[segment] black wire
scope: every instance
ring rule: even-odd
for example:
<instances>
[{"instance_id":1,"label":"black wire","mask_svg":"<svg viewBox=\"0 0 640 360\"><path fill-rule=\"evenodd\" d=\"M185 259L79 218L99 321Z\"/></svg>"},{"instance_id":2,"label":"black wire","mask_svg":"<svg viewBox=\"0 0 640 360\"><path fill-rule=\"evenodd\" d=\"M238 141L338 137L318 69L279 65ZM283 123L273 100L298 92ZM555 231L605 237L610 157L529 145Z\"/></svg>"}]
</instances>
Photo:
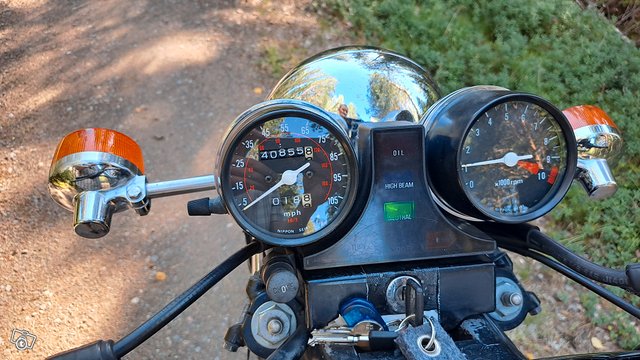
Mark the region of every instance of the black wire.
<instances>
[{"instance_id":1,"label":"black wire","mask_svg":"<svg viewBox=\"0 0 640 360\"><path fill-rule=\"evenodd\" d=\"M113 348L113 352L118 359L122 357L144 342L181 313L222 279L238 266L255 254L261 252L261 245L256 242L252 242L232 255L211 271L195 284L176 298L151 318L129 334L114 344Z\"/></svg>"},{"instance_id":2,"label":"black wire","mask_svg":"<svg viewBox=\"0 0 640 360\"><path fill-rule=\"evenodd\" d=\"M627 289L631 287L626 272L622 270L613 269L599 265L587 260L572 252L561 244L538 230L530 230L527 235L527 243L531 248L554 258L564 265L581 274L595 281Z\"/></svg>"},{"instance_id":3,"label":"black wire","mask_svg":"<svg viewBox=\"0 0 640 360\"><path fill-rule=\"evenodd\" d=\"M520 254L524 256L529 257L539 262L564 275L597 294L628 313L638 319L640 319L640 309L622 299L605 288L597 284L590 279L563 264L535 251L527 249L522 247L516 246L503 245L502 247L506 249Z\"/></svg>"}]
</instances>

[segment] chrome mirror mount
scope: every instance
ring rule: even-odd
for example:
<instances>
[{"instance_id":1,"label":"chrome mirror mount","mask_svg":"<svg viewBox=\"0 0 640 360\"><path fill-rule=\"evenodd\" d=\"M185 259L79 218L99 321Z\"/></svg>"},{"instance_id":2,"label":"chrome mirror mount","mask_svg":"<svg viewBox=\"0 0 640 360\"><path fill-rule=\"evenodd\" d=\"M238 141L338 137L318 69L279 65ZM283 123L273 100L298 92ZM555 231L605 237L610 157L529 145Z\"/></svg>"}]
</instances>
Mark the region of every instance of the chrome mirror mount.
<instances>
[{"instance_id":1,"label":"chrome mirror mount","mask_svg":"<svg viewBox=\"0 0 640 360\"><path fill-rule=\"evenodd\" d=\"M77 234L86 238L97 238L105 236L109 232L112 215L131 207L142 217L150 212L151 198L162 197L215 189L215 177L211 175L154 183L147 183L147 179L133 164L122 158L105 152L81 152L63 157L52 166L49 177L49 191L53 199L62 207L74 213L74 229Z\"/></svg>"}]
</instances>

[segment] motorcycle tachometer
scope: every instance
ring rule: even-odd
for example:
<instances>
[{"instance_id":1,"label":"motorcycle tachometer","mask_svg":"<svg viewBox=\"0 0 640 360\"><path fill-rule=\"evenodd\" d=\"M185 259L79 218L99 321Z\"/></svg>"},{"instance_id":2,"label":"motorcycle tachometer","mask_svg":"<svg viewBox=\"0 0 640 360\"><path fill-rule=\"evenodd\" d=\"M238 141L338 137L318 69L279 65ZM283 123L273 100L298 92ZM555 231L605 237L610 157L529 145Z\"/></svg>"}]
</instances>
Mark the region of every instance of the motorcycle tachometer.
<instances>
[{"instance_id":1,"label":"motorcycle tachometer","mask_svg":"<svg viewBox=\"0 0 640 360\"><path fill-rule=\"evenodd\" d=\"M513 92L497 87L471 87L459 91L446 98L427 114L428 171L430 183L434 191L444 205L459 213L481 219L489 219L509 223L525 222L541 216L552 209L566 193L574 176L577 159L577 146L570 126L564 115L550 103L534 95Z\"/></svg>"},{"instance_id":2,"label":"motorcycle tachometer","mask_svg":"<svg viewBox=\"0 0 640 360\"><path fill-rule=\"evenodd\" d=\"M241 115L232 127L221 149L220 178L220 191L227 207L241 227L260 240L278 246L297 246L309 244L327 236L340 225L353 203L357 184L357 168L355 155L344 129L331 115L316 107L300 101L288 100L277 100L260 104Z\"/></svg>"},{"instance_id":3,"label":"motorcycle tachometer","mask_svg":"<svg viewBox=\"0 0 640 360\"><path fill-rule=\"evenodd\" d=\"M567 156L567 145L558 121L550 112L539 105L528 101L506 101L494 105L479 116L471 125L464 138L459 156L459 172L460 180L468 197L480 210L496 217L510 217L528 214L545 203L559 186L566 172Z\"/></svg>"}]
</instances>

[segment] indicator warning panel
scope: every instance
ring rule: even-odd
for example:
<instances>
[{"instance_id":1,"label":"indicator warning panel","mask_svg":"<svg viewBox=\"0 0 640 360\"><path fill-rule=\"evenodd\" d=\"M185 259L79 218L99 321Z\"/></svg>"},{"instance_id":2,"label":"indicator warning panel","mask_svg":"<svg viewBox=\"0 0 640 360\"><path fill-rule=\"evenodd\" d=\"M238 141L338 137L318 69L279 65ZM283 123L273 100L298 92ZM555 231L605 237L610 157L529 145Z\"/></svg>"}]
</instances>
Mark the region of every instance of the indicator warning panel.
<instances>
[{"instance_id":1,"label":"indicator warning panel","mask_svg":"<svg viewBox=\"0 0 640 360\"><path fill-rule=\"evenodd\" d=\"M389 222L393 221L412 220L415 218L415 204L412 200L408 202L388 202L384 203L384 215L385 221Z\"/></svg>"}]
</instances>

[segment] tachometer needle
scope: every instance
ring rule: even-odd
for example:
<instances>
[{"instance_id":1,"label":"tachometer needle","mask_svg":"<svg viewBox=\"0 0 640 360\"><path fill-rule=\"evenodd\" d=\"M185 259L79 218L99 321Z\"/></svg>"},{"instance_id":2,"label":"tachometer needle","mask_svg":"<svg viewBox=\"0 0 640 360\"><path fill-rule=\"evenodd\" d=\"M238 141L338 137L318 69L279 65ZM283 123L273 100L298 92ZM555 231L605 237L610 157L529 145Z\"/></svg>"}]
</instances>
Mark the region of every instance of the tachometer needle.
<instances>
[{"instance_id":1,"label":"tachometer needle","mask_svg":"<svg viewBox=\"0 0 640 360\"><path fill-rule=\"evenodd\" d=\"M292 185L296 183L298 174L305 170L310 165L309 161L295 170L288 170L284 171L280 180L272 187L265 192L260 196L243 208L243 211L245 211L256 203L264 198L276 190L280 187L284 185Z\"/></svg>"},{"instance_id":2,"label":"tachometer needle","mask_svg":"<svg viewBox=\"0 0 640 360\"><path fill-rule=\"evenodd\" d=\"M483 161L467 164L463 164L462 167L464 168L494 164L499 164L501 163L511 167L515 166L518 162L518 161L523 160L532 159L534 155L522 155L520 156L513 152L509 152L502 157L502 158L490 160Z\"/></svg>"}]
</instances>

